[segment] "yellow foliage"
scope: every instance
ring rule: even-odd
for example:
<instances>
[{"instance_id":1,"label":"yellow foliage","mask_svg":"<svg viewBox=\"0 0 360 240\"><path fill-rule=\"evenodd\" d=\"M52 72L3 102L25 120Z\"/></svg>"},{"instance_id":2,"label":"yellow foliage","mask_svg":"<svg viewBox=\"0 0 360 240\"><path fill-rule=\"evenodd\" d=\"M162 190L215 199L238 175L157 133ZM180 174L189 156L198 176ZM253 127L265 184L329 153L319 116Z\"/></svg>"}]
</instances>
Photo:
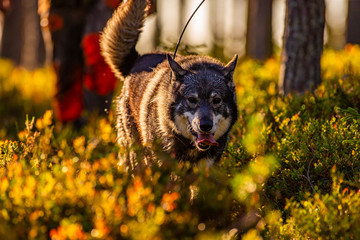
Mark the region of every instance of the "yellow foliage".
<instances>
[{"instance_id":1,"label":"yellow foliage","mask_svg":"<svg viewBox=\"0 0 360 240\"><path fill-rule=\"evenodd\" d=\"M279 59L271 59L263 64L248 60L239 66L235 78L240 114L238 127L234 130L242 133L235 136L224 156L226 160L205 172L189 163L193 177L182 173L176 162L166 162L160 167L153 166L139 173L128 174L117 167L119 147L115 143L115 132L111 124L114 116L112 111L108 118L96 119L96 124L87 126L81 136L73 132L53 133L53 113L49 110L37 121L27 121L25 130L18 133L18 141L0 140L0 238L13 232L17 238L86 239L116 239L122 237L129 239L171 239L173 229L191 239L232 239L238 232L243 239L261 239L260 232L281 222L283 212L263 208L263 199L268 182L276 180L274 172L279 167L285 183L288 174L292 173L300 187L309 184L300 175L307 171L307 163L304 171L294 172L284 169L277 162L278 155L267 155L266 141L274 140L264 138L274 132L289 133L291 127L304 121L304 113L309 112L300 109L303 100L285 98L285 100L294 101L294 105L287 105L282 101L278 101L276 106L271 101L277 97L277 80L279 73ZM14 68L11 63L0 59L0 92L15 89L21 93L21 100L28 99L35 103L52 98L55 88L55 74L48 68L31 71L26 71L21 68ZM360 76L360 47L349 45L341 52L326 50L323 55L322 64L324 80L331 79L341 86L346 84L349 74ZM242 218L242 206L237 206L236 201L245 206L246 210L259 210L262 219L255 228L238 231L232 228L232 223ZM305 103L313 108L319 99L325 97L329 90L326 85L321 85L316 91L316 95L305 98ZM331 213L322 202L320 195L314 194L314 203L303 203L303 208L311 210L310 215L317 209L312 207L315 203L323 215ZM323 130L336 133L332 138L346 130L338 120L340 114L333 113L330 127ZM346 206L341 199L334 206L334 212L346 217ZM280 143L272 148L280 151L289 141L290 134L286 138L279 134L277 139ZM281 116L278 105L292 107L296 104L299 110L289 111ZM190 203L190 186L198 185L198 196ZM301 129L294 130L307 132L314 126L303 124ZM349 151L354 159L358 158L358 147ZM322 164L322 161L314 161L310 174L315 174L316 164ZM311 139L299 139L306 149ZM288 224L273 230L284 231L292 226ZM317 154L324 152L330 154L327 149L319 147ZM309 160L307 156L294 155L293 160L302 158ZM304 220L313 224L322 220L314 217L314 222ZM25 229L26 233L17 233L15 229ZM273 188L280 192L281 188L277 186ZM293 154L293 149L289 148L288 153ZM353 206L355 214L358 206ZM273 125L266 126L270 120ZM187 168L186 164L182 164L182 168ZM286 185L280 181L279 186ZM176 177L176 181L168 176ZM269 110L263 108L265 104Z\"/></svg>"},{"instance_id":2,"label":"yellow foliage","mask_svg":"<svg viewBox=\"0 0 360 240\"><path fill-rule=\"evenodd\" d=\"M259 234L257 230L253 229L249 230L246 234L243 235L241 239L244 240L261 240L263 239Z\"/></svg>"},{"instance_id":3,"label":"yellow foliage","mask_svg":"<svg viewBox=\"0 0 360 240\"><path fill-rule=\"evenodd\" d=\"M82 229L81 225L76 223L71 223L67 220L63 220L61 224L57 229L53 229L50 231L50 235L51 239L58 240L77 240L86 239L86 236Z\"/></svg>"},{"instance_id":4,"label":"yellow foliage","mask_svg":"<svg viewBox=\"0 0 360 240\"><path fill-rule=\"evenodd\" d=\"M75 152L81 155L85 152L85 136L80 136L76 138L75 138L73 142L73 144Z\"/></svg>"},{"instance_id":5,"label":"yellow foliage","mask_svg":"<svg viewBox=\"0 0 360 240\"><path fill-rule=\"evenodd\" d=\"M51 125L52 124L53 112L51 110L47 110L43 116L42 118L37 119L35 125L38 130L40 130L46 127Z\"/></svg>"},{"instance_id":6,"label":"yellow foliage","mask_svg":"<svg viewBox=\"0 0 360 240\"><path fill-rule=\"evenodd\" d=\"M111 134L113 133L113 129L109 122L106 119L102 118L104 119L100 119L100 124L99 122L100 127L101 137L105 142L109 142L111 139Z\"/></svg>"},{"instance_id":7,"label":"yellow foliage","mask_svg":"<svg viewBox=\"0 0 360 240\"><path fill-rule=\"evenodd\" d=\"M360 49L359 45L352 45L348 44L343 51L325 50L322 57L321 62L323 73L323 79L330 79L336 77L341 79L345 77L350 74L353 75L360 76L360 70L358 66L360 66Z\"/></svg>"},{"instance_id":8,"label":"yellow foliage","mask_svg":"<svg viewBox=\"0 0 360 240\"><path fill-rule=\"evenodd\" d=\"M10 60L0 59L0 80L2 83L0 86L0 91L10 91L16 88L20 93L22 98L26 100L30 100L35 103L40 103L53 97L55 93L56 75L54 71L50 66L43 68L37 69L33 71L29 71L22 67L14 67Z\"/></svg>"}]
</instances>

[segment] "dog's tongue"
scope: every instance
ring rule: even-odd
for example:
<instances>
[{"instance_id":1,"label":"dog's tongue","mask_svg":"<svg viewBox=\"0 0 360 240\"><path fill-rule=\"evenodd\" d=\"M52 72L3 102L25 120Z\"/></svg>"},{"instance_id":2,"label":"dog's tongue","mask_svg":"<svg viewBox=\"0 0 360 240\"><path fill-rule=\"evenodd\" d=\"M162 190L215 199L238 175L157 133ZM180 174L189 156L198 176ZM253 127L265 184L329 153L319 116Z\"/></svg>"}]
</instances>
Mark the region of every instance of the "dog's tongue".
<instances>
[{"instance_id":1,"label":"dog's tongue","mask_svg":"<svg viewBox=\"0 0 360 240\"><path fill-rule=\"evenodd\" d=\"M213 136L214 135L210 134L198 133L198 135L197 142L200 143L207 144L205 145L219 146L218 141L217 143Z\"/></svg>"}]
</instances>

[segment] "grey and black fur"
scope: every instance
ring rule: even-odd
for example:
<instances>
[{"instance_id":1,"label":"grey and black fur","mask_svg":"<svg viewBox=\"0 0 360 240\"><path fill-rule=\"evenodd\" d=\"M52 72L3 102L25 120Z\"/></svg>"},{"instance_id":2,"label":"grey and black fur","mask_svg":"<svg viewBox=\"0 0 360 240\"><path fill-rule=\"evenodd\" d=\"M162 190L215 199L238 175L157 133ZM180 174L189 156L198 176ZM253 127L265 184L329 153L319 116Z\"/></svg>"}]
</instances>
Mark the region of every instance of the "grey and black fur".
<instances>
[{"instance_id":1,"label":"grey and black fur","mask_svg":"<svg viewBox=\"0 0 360 240\"><path fill-rule=\"evenodd\" d=\"M101 47L103 56L119 79L124 79L122 92L116 99L116 125L119 145L125 148L132 147L138 140L144 148L148 150L152 149L154 141L159 141L163 149L173 155L180 161L187 161L196 162L203 158L210 164L219 161L225 147L229 132L237 119L237 111L235 89L232 76L237 62L237 55L225 66L215 59L205 56L178 56L175 61L168 52L156 52L139 56L135 48L145 18L147 5L147 0L129 0L117 9L105 28L101 38ZM133 169L136 165L135 158L130 154L127 159ZM145 164L149 164L149 159L145 159Z\"/></svg>"}]
</instances>

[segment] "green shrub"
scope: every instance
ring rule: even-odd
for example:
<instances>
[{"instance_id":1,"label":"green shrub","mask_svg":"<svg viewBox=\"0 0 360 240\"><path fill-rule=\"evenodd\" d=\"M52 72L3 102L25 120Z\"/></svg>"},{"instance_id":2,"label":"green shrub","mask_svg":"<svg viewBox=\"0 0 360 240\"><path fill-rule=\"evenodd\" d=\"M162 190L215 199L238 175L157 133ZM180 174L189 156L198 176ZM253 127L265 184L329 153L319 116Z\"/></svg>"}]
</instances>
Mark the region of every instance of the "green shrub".
<instances>
[{"instance_id":1,"label":"green shrub","mask_svg":"<svg viewBox=\"0 0 360 240\"><path fill-rule=\"evenodd\" d=\"M45 111L51 100L49 95L44 95L41 104L34 98L37 94L30 91L25 93L21 76L40 78L40 83L47 78L40 74L29 74L23 70L15 72L10 65L0 64L0 103L6 102L10 109L0 104L0 190L0 238L16 239L131 239L195 239L356 239L359 235L358 193L360 176L360 97L359 46L349 46L342 51L325 50L322 60L323 82L314 92L298 96L294 95L280 96L277 91L277 80L279 73L279 59L271 59L263 64L249 60L240 64L236 70L235 77L240 116L233 130L221 163L209 169L203 162L196 165L178 162L167 154L158 154L165 164L143 169L135 174L124 171L118 164L117 154L120 150L116 143L112 111L107 117L89 116L89 122L80 130L61 126L54 122L51 111ZM35 111L36 118L23 120L28 110ZM30 108L20 105L25 101L32 104ZM25 121L25 129L21 131L22 126ZM38 112L45 113L39 118ZM46 74L46 70L38 70Z\"/></svg>"},{"instance_id":2,"label":"green shrub","mask_svg":"<svg viewBox=\"0 0 360 240\"><path fill-rule=\"evenodd\" d=\"M233 162L229 161L210 169L203 162L195 166L188 163L180 164L169 156L162 155L164 163L161 167L156 165L133 174L124 171L118 164L116 152L120 151L115 144L115 134L108 120L104 118L94 119L84 129L84 135L65 129L55 133L51 111L47 111L41 119L26 120L26 129L19 133L19 141L0 141L1 157L0 180L0 236L15 239L86 239L100 239L104 238L117 239L183 239L206 239L210 234L218 239L235 234L233 228L237 228L244 232L255 225L260 218L256 217L249 225L245 216L255 213L261 207L260 192L265 181L272 172L275 163L272 157L260 157L233 178L234 170L230 171ZM263 171L256 171L261 167Z\"/></svg>"},{"instance_id":3,"label":"green shrub","mask_svg":"<svg viewBox=\"0 0 360 240\"><path fill-rule=\"evenodd\" d=\"M298 202L293 200L289 201L286 207L291 213L291 216L284 225L279 225L271 230L269 235L276 239L357 239L360 235L360 231L358 227L360 223L360 215L358 210L360 205L359 191L350 189L345 186L349 184L341 177L337 177L334 172L332 191L327 194L322 194L317 192L313 195L308 194L305 196L305 200Z\"/></svg>"}]
</instances>

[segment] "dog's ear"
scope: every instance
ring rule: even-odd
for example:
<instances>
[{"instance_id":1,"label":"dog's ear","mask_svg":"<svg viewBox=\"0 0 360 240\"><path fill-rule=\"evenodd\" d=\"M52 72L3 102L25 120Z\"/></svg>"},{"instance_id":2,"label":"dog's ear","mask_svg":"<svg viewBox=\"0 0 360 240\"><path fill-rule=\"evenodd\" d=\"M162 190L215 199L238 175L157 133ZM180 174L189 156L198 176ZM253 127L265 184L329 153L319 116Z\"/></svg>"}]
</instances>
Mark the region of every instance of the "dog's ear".
<instances>
[{"instance_id":1,"label":"dog's ear","mask_svg":"<svg viewBox=\"0 0 360 240\"><path fill-rule=\"evenodd\" d=\"M175 75L177 79L181 78L188 72L180 66L168 53L167 55L167 59L169 63L170 67Z\"/></svg>"},{"instance_id":2,"label":"dog's ear","mask_svg":"<svg viewBox=\"0 0 360 240\"><path fill-rule=\"evenodd\" d=\"M237 63L238 55L236 54L231 61L229 61L223 69L222 71L224 75L227 79L232 79L235 68Z\"/></svg>"}]
</instances>

